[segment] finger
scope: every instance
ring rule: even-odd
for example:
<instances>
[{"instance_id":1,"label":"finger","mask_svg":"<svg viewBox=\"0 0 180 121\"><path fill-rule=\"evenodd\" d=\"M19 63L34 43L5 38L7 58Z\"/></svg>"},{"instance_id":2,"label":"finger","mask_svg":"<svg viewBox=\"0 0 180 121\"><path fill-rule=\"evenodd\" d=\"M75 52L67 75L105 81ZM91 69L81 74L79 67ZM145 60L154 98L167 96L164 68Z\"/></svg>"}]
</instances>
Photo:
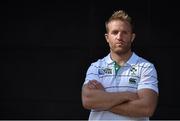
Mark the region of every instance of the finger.
<instances>
[{"instance_id":1,"label":"finger","mask_svg":"<svg viewBox=\"0 0 180 121\"><path fill-rule=\"evenodd\" d=\"M90 84L94 87L95 90L97 87L97 86L95 82L91 81L90 80Z\"/></svg>"},{"instance_id":2,"label":"finger","mask_svg":"<svg viewBox=\"0 0 180 121\"><path fill-rule=\"evenodd\" d=\"M102 84L100 83L99 83L95 86L99 89L104 90L104 88Z\"/></svg>"},{"instance_id":3,"label":"finger","mask_svg":"<svg viewBox=\"0 0 180 121\"><path fill-rule=\"evenodd\" d=\"M100 83L96 80L91 80L91 82L96 83Z\"/></svg>"},{"instance_id":4,"label":"finger","mask_svg":"<svg viewBox=\"0 0 180 121\"><path fill-rule=\"evenodd\" d=\"M104 88L102 84L95 80L90 81L92 82L97 89L101 89L104 90Z\"/></svg>"},{"instance_id":5,"label":"finger","mask_svg":"<svg viewBox=\"0 0 180 121\"><path fill-rule=\"evenodd\" d=\"M102 87L102 84L95 80L93 80L92 83L96 88L97 89L102 89L103 85Z\"/></svg>"},{"instance_id":6,"label":"finger","mask_svg":"<svg viewBox=\"0 0 180 121\"><path fill-rule=\"evenodd\" d=\"M89 82L96 88L98 88L97 84L98 86L98 83L94 80Z\"/></svg>"},{"instance_id":7,"label":"finger","mask_svg":"<svg viewBox=\"0 0 180 121\"><path fill-rule=\"evenodd\" d=\"M88 87L91 89L96 89L96 87L90 80L88 83Z\"/></svg>"}]
</instances>

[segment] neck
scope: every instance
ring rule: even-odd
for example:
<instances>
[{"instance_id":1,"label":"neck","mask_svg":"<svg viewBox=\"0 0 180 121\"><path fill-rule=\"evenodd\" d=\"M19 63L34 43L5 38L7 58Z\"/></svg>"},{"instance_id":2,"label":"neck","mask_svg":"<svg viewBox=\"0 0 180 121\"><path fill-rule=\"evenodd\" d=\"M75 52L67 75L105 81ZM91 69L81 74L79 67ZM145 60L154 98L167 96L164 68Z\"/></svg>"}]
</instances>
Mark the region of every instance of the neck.
<instances>
[{"instance_id":1,"label":"neck","mask_svg":"<svg viewBox=\"0 0 180 121\"><path fill-rule=\"evenodd\" d=\"M116 61L120 66L123 66L125 62L126 63L127 60L131 57L132 53L131 49L130 51L129 51L126 53L118 54L120 53L114 53L111 51L110 53L112 60Z\"/></svg>"}]
</instances>

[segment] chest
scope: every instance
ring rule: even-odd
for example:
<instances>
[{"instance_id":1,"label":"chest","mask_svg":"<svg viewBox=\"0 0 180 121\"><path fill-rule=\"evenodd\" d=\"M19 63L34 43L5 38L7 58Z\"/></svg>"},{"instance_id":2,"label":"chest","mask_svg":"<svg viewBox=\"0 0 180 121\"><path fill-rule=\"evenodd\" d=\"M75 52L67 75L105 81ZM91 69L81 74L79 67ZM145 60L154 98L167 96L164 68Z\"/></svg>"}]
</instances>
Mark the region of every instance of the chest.
<instances>
[{"instance_id":1,"label":"chest","mask_svg":"<svg viewBox=\"0 0 180 121\"><path fill-rule=\"evenodd\" d=\"M139 70L138 66L123 66L118 69L118 71L113 65L111 66L103 67L98 70L99 72L99 76L100 80L104 87L105 87L106 91L111 92L116 92L127 91L136 92L138 87L138 84L140 80L140 68Z\"/></svg>"}]
</instances>

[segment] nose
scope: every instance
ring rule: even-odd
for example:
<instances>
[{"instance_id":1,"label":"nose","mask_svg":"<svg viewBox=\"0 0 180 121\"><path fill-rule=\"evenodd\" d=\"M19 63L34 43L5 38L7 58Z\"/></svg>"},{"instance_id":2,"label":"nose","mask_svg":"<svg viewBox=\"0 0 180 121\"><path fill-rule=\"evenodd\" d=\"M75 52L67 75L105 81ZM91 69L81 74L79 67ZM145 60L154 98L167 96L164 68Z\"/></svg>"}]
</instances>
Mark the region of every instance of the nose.
<instances>
[{"instance_id":1,"label":"nose","mask_svg":"<svg viewBox=\"0 0 180 121\"><path fill-rule=\"evenodd\" d=\"M121 39L122 37L122 33L120 32L118 32L117 37L117 39Z\"/></svg>"}]
</instances>

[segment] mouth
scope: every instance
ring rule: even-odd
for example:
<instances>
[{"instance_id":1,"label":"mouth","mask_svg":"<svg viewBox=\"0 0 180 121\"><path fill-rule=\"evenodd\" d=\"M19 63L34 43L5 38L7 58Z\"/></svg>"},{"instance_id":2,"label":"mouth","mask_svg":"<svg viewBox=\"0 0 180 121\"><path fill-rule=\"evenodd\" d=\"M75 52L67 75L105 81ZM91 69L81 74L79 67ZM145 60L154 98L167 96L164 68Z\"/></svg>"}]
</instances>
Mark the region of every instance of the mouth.
<instances>
[{"instance_id":1,"label":"mouth","mask_svg":"<svg viewBox=\"0 0 180 121\"><path fill-rule=\"evenodd\" d=\"M116 45L117 48L121 48L125 45L121 44L118 44L120 43L116 44Z\"/></svg>"},{"instance_id":2,"label":"mouth","mask_svg":"<svg viewBox=\"0 0 180 121\"><path fill-rule=\"evenodd\" d=\"M124 42L122 41L120 42L115 45L120 46L124 45Z\"/></svg>"}]
</instances>

